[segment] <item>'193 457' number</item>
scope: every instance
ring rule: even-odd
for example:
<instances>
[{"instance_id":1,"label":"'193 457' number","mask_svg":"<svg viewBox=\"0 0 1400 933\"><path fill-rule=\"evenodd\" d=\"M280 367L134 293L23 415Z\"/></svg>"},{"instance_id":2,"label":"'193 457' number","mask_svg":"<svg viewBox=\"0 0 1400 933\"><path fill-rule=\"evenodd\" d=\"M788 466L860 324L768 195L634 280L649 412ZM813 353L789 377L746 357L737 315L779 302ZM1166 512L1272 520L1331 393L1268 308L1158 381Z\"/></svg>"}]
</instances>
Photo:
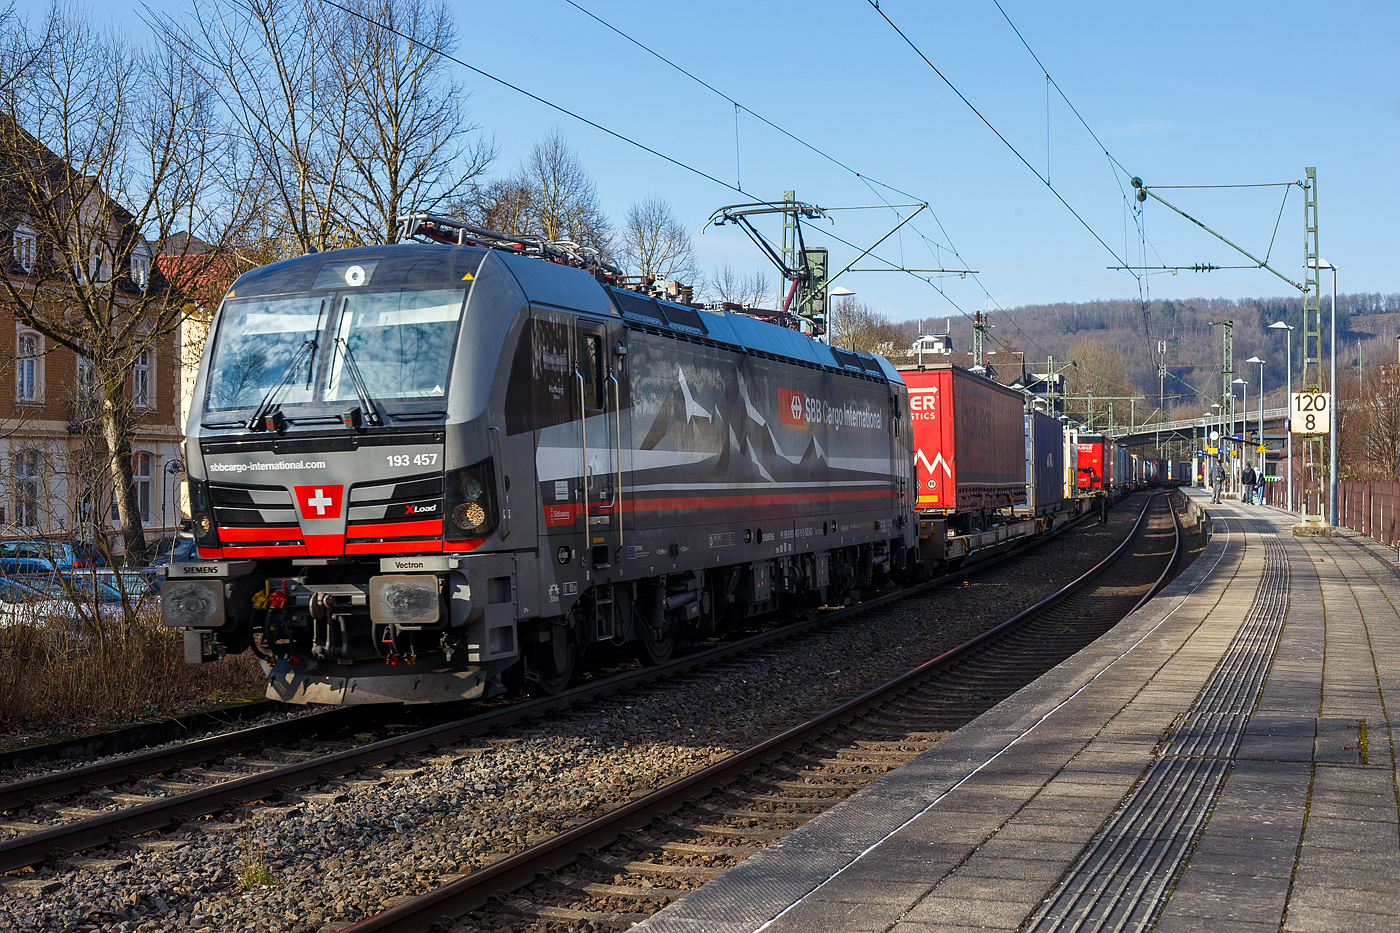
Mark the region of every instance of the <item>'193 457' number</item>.
<instances>
[{"instance_id":1,"label":"'193 457' number","mask_svg":"<svg viewBox=\"0 0 1400 933\"><path fill-rule=\"evenodd\" d=\"M438 457L438 453L425 453L416 455L396 454L385 455L388 465L392 467L423 466L431 466L436 464Z\"/></svg>"}]
</instances>

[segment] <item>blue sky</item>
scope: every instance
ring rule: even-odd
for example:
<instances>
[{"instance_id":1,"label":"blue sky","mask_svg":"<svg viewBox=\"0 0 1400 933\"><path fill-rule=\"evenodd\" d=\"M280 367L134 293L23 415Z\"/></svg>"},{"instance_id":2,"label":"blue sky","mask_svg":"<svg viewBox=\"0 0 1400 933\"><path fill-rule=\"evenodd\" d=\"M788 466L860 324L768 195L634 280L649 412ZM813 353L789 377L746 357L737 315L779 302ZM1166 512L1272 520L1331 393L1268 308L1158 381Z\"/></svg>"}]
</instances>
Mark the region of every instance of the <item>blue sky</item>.
<instances>
[{"instance_id":1,"label":"blue sky","mask_svg":"<svg viewBox=\"0 0 1400 933\"><path fill-rule=\"evenodd\" d=\"M1128 213L1127 183L1056 92L1047 104L1046 77L992 0L946 3L882 0L880 7L1035 168L1029 170L902 40L866 0L818 0L806 3L645 3L626 0L576 0L582 6L863 175L927 200L931 208L876 252L910 268L955 267L962 260L980 276L938 280L942 294L923 280L897 273L848 273L841 282L897 321L1031 303L1139 297L1138 279L1105 269L1122 258L1134 264L1237 264L1248 261L1153 201L1145 207L1146 247ZM1400 70L1394 50L1400 7L1393 3L1042 3L1002 0L1004 9L1051 75L1118 162L1151 185L1207 185L1295 181L1317 166L1321 253L1338 266L1340 291L1399 292L1396 157L1400 116ZM727 203L780 197L784 189L825 207L908 202L902 195L863 180L742 113L737 126L733 105L664 65L562 0L456 4L460 58L733 185L741 178L744 196L656 158L465 70L471 115L500 146L499 174L508 173L552 126L562 129L594 177L609 217L619 222L631 202L649 194L665 195L692 232L704 267L769 268L737 228L703 228L712 210ZM1302 277L1302 197L1298 188L1162 190L1161 195L1261 257L1269 249L1284 190L1290 190L1270 258L1289 279ZM1297 293L1265 270L1149 275L1141 285L1153 298L1269 296ZM836 223L816 222L807 243L832 247L833 272L856 254L826 233L865 247L899 221L894 211L835 212ZM1040 180L1048 163L1050 183L1108 245L1101 245ZM119 10L113 20L138 38L145 30L136 15Z\"/></svg>"}]
</instances>

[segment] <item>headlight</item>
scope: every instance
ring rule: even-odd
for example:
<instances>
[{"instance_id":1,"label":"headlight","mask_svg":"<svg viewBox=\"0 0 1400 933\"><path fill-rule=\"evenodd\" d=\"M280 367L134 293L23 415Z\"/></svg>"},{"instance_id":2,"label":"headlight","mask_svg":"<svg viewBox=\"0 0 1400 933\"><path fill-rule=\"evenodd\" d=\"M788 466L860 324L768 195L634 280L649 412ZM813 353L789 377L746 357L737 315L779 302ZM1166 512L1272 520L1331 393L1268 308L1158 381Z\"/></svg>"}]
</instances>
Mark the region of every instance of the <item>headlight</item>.
<instances>
[{"instance_id":1,"label":"headlight","mask_svg":"<svg viewBox=\"0 0 1400 933\"><path fill-rule=\"evenodd\" d=\"M448 521L444 530L446 537L453 539L477 539L486 537L494 530L497 520L493 459L488 458L469 467L448 472L445 476L445 493Z\"/></svg>"},{"instance_id":2,"label":"headlight","mask_svg":"<svg viewBox=\"0 0 1400 933\"><path fill-rule=\"evenodd\" d=\"M215 548L220 546L214 521L206 482L189 476L187 479L190 501L192 525L198 547Z\"/></svg>"}]
</instances>

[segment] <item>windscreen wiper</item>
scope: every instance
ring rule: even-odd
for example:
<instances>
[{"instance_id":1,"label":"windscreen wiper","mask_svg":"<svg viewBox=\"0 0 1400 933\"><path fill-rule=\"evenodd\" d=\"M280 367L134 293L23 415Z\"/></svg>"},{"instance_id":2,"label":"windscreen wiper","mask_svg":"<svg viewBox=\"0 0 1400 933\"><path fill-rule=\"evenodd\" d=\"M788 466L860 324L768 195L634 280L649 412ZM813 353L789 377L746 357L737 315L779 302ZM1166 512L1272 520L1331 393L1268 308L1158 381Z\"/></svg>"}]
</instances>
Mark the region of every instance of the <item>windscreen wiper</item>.
<instances>
[{"instance_id":1,"label":"windscreen wiper","mask_svg":"<svg viewBox=\"0 0 1400 933\"><path fill-rule=\"evenodd\" d=\"M356 362L345 338L340 337L336 339L336 347L340 351L345 367L364 413L365 422L376 427L382 423L376 404L368 389L367 384ZM342 418L348 426L357 426L352 412L347 412Z\"/></svg>"},{"instance_id":2,"label":"windscreen wiper","mask_svg":"<svg viewBox=\"0 0 1400 933\"><path fill-rule=\"evenodd\" d=\"M246 423L247 430L260 431L269 426L263 424L263 416L272 411L277 398L286 386L304 356L315 351L318 342L313 338L306 338L278 379L263 398Z\"/></svg>"}]
</instances>

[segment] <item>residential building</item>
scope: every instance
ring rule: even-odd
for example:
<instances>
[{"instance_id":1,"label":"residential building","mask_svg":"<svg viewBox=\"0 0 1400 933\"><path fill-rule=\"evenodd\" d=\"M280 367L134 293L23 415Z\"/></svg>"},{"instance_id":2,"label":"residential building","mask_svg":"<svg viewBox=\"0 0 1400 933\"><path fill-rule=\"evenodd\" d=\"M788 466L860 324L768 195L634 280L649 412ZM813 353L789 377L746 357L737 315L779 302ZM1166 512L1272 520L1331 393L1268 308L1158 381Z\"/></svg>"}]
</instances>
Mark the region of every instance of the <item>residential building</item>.
<instances>
[{"instance_id":1,"label":"residential building","mask_svg":"<svg viewBox=\"0 0 1400 933\"><path fill-rule=\"evenodd\" d=\"M111 315L118 319L140 305L144 294L164 286L150 247L134 227L133 216L86 177L67 185L84 197L76 215L96 233L83 240L91 244L83 258L74 262L72 248L61 246L25 208L13 176L14 172L64 172L67 166L55 167L56 157L11 123L0 129L0 169L10 176L0 197L0 321L0 538L52 537L85 540L105 533L114 551L122 550L94 369L90 359L20 321L16 297L42 310L46 319L73 321L71 332L82 333L83 313L76 299L75 282L103 289ZM175 333L144 338L139 316L121 322L132 323L127 386L122 403L129 406L136 498L148 541L172 532L179 522L167 464L181 459L178 393L180 370Z\"/></svg>"}]
</instances>

